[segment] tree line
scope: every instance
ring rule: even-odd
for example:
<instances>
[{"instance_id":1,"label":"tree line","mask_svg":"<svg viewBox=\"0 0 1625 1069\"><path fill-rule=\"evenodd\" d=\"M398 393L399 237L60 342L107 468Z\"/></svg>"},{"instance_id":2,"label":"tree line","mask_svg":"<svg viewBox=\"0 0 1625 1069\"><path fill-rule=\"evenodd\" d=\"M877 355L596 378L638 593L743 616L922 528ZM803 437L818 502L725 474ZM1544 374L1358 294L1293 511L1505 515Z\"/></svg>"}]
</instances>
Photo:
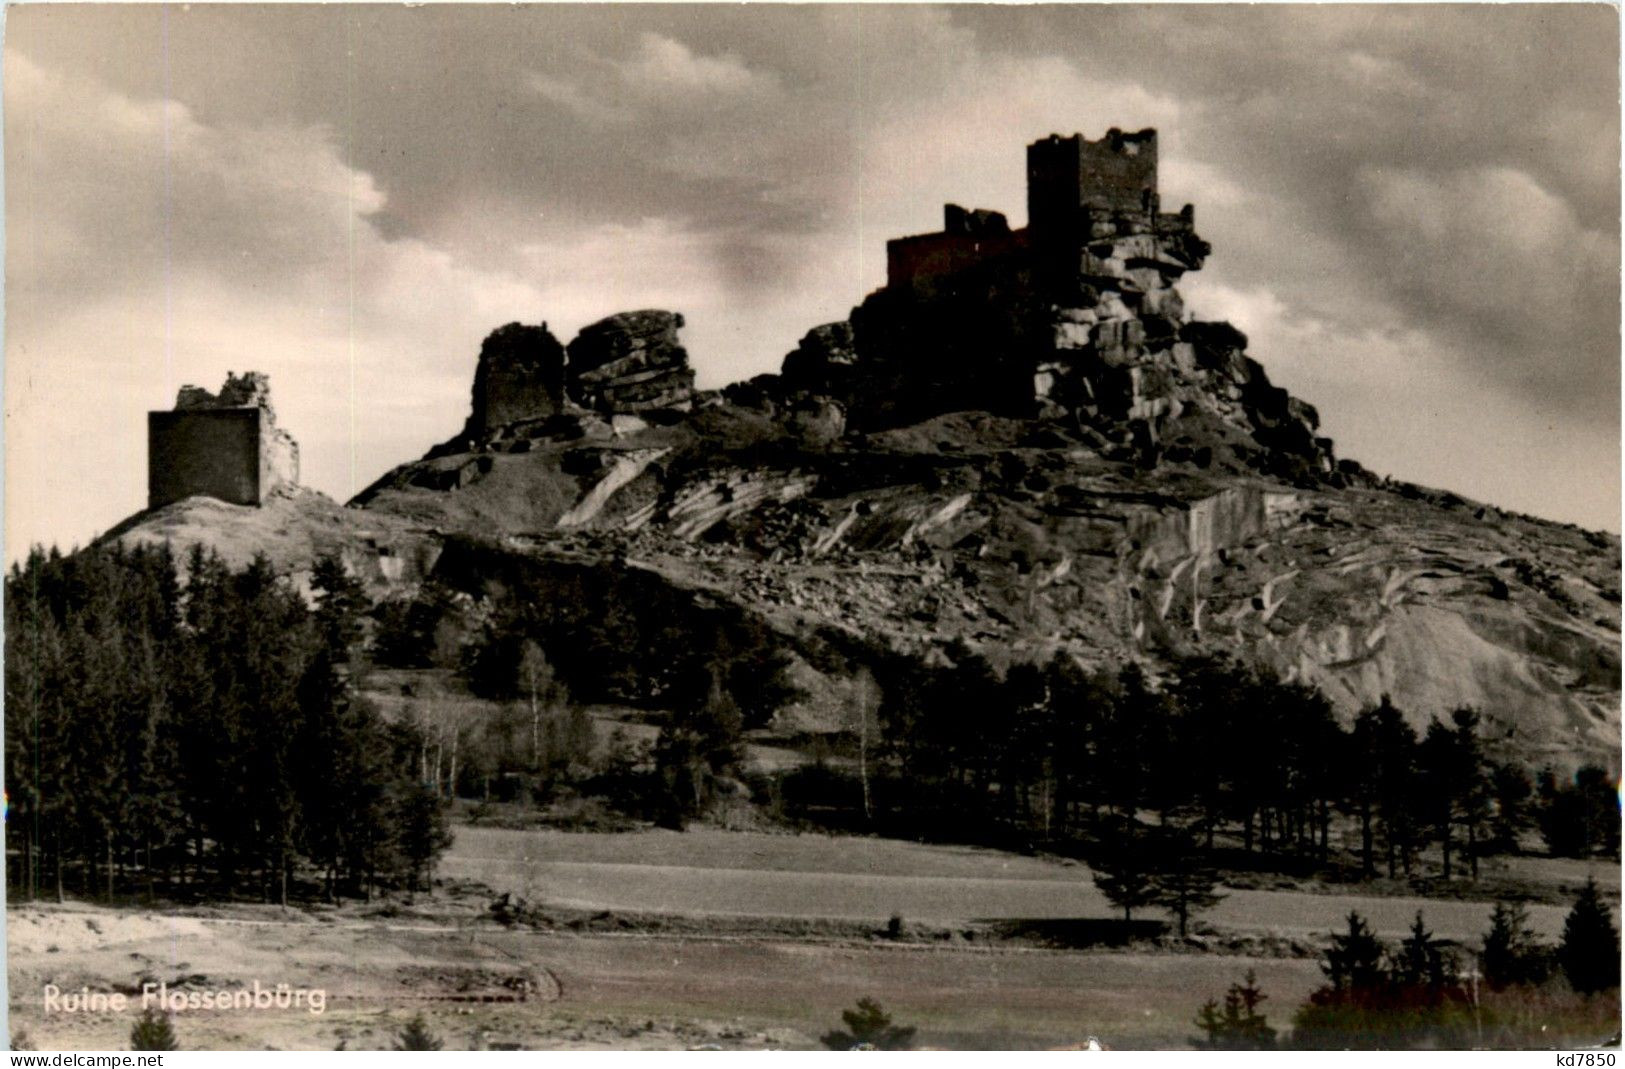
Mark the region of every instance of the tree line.
<instances>
[{"instance_id":1,"label":"tree line","mask_svg":"<svg viewBox=\"0 0 1625 1069\"><path fill-rule=\"evenodd\" d=\"M1354 830L1362 877L1412 875L1422 849L1438 848L1445 879L1476 872L1481 855L1515 850L1524 831L1537 827L1551 852L1575 856L1619 854L1618 796L1606 770L1590 765L1566 781L1547 771L1532 780L1522 765L1486 753L1477 711L1460 707L1418 732L1387 696L1343 727L1326 697L1310 685L1283 681L1268 670L1219 656L1185 660L1157 687L1137 665L1089 669L1062 655L1044 665L1016 664L1001 676L981 654L960 646L936 663L898 656L874 669L879 686L876 757L854 773L809 772L785 784L786 797L805 814L833 810L856 813L854 778L863 778L879 812L872 823L914 833L1050 842L1091 841L1119 845L1140 836L1142 820L1185 830L1196 847L1237 849L1255 864L1330 862L1334 821Z\"/></svg>"},{"instance_id":2,"label":"tree line","mask_svg":"<svg viewBox=\"0 0 1625 1069\"><path fill-rule=\"evenodd\" d=\"M1333 827L1351 832L1362 877L1412 875L1422 850L1436 850L1446 879L1475 872L1481 856L1515 850L1526 832L1537 829L1552 853L1581 857L1619 852L1618 800L1608 771L1589 765L1572 777L1540 774L1486 752L1478 712L1461 707L1420 730L1386 697L1344 725L1318 689L1224 657L1187 658L1155 685L1137 664L1088 668L1067 655L998 671L983 655L960 644L924 657L866 653L822 666L826 674L850 676L849 700L830 761L764 779L742 768L742 732L768 725L777 709L803 696L789 678L787 653L748 621L715 618L678 653L660 624L645 621L638 632L664 651L659 682L633 688L664 722L656 745L637 747L621 739L605 753L569 715L569 692L603 700L603 680L583 680L582 665L607 656L610 632L570 609L581 628L560 646L557 626L542 626L555 602L513 595L496 599L484 624L458 642L445 642L450 596L441 591L418 606L390 606L380 615L379 655L414 664L431 663L426 641L440 631L439 663L458 667L474 694L503 702L511 745L483 744L480 766L531 777L545 798L562 791L597 792L623 811L672 822L699 817L731 789L793 819L892 834L1008 843L1101 844L1122 854L1144 819L1188 832L1197 848L1238 851L1248 865L1326 865L1332 861ZM515 591L552 589L561 579L517 578ZM645 654L621 645L620 673Z\"/></svg>"},{"instance_id":3,"label":"tree line","mask_svg":"<svg viewBox=\"0 0 1625 1069\"><path fill-rule=\"evenodd\" d=\"M315 563L309 600L275 574L263 556L236 570L195 545L184 561L184 584L168 546L127 548L114 544L66 555L37 548L8 572L5 591L5 714L10 874L24 897L49 894L212 896L251 894L280 903L301 892L369 896L380 885L418 885L449 841L443 802L420 778L422 741L410 724L387 723L358 694L364 591L333 556Z\"/></svg>"},{"instance_id":4,"label":"tree line","mask_svg":"<svg viewBox=\"0 0 1625 1069\"><path fill-rule=\"evenodd\" d=\"M1293 1014L1291 1031L1283 1043L1259 1008L1266 998L1252 973L1228 989L1224 1001L1210 1000L1198 1010L1199 1046L1210 1049L1257 1050L1283 1045L1295 1049L1510 1049L1603 1042L1619 1027L1620 939L1612 913L1595 881L1588 881L1576 895L1557 946L1542 944L1530 927L1523 905L1498 902L1476 956L1430 932L1420 911L1405 938L1396 946L1382 941L1356 911L1347 915L1345 930L1332 936L1321 965L1325 980Z\"/></svg>"}]
</instances>

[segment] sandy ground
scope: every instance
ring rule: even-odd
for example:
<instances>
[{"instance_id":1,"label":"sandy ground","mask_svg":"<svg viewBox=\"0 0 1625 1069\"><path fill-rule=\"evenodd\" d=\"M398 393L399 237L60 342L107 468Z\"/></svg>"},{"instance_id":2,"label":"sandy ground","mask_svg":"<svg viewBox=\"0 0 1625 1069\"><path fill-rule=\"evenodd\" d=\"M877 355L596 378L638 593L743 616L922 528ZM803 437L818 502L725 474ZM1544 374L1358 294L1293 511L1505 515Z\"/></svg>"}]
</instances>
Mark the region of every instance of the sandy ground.
<instances>
[{"instance_id":1,"label":"sandy ground","mask_svg":"<svg viewBox=\"0 0 1625 1069\"><path fill-rule=\"evenodd\" d=\"M1317 967L1309 960L907 945L543 933L416 923L312 922L303 918L169 918L84 907L20 906L9 911L11 1028L24 1030L40 1049L115 1049L125 1047L133 1013L46 1013L43 984L137 990L144 977L209 989L284 983L328 992L324 1014L295 1010L189 1011L175 1018L183 1046L213 1049L384 1048L408 1017L422 1010L450 1048L509 1043L536 1048L811 1047L860 996L878 997L898 1020L918 1025L922 1044L959 1048L1066 1046L1097 1035L1115 1047L1185 1046L1197 1006L1252 967L1281 1005L1293 1005L1320 981ZM456 1001L459 983L520 974L532 978L531 998L523 1002Z\"/></svg>"},{"instance_id":2,"label":"sandy ground","mask_svg":"<svg viewBox=\"0 0 1625 1069\"><path fill-rule=\"evenodd\" d=\"M1153 948L1060 950L1018 940L988 942L978 923L994 920L1100 921L1111 914L1081 865L983 850L871 840L714 831L584 834L463 828L441 870L451 889L409 905L289 911L247 905L171 913L81 905L14 904L7 913L11 1023L43 1050L126 1047L133 1014L45 1012L43 986L138 993L144 980L196 991L282 984L327 992L324 1013L279 1009L182 1012L175 1020L183 1047L213 1049L387 1048L410 1015L422 1011L448 1048L810 1048L859 997L876 997L927 1046L978 1048L1071 1046L1093 1035L1117 1048L1187 1046L1197 1008L1253 967L1268 996L1272 1020L1281 1024L1322 977L1313 956L1269 956L1319 946L1352 907L1396 938L1421 906L1434 932L1448 938L1475 939L1484 929L1490 903L1237 890L1209 915L1214 953ZM489 896L458 881L476 878L555 913L553 929L503 928L488 915ZM877 933L894 912L926 935L893 943ZM1541 905L1530 916L1550 938L1561 926L1561 908ZM1584 880L1585 867L1549 868L1530 878Z\"/></svg>"}]
</instances>

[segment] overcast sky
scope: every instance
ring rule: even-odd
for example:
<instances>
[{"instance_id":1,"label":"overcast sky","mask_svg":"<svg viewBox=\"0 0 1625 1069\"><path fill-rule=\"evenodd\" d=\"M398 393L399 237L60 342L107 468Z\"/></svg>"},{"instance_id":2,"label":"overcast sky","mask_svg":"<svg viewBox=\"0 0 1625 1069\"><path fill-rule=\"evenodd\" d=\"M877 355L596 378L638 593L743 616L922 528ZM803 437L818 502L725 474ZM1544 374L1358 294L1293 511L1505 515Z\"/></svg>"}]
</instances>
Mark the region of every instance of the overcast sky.
<instances>
[{"instance_id":1,"label":"overcast sky","mask_svg":"<svg viewBox=\"0 0 1625 1069\"><path fill-rule=\"evenodd\" d=\"M1620 529L1619 24L1611 6L586 7L94 7L49 4L8 9L4 50L6 230L6 535L11 558L30 542L81 543L145 504L145 412L170 406L181 383L217 388L228 369L268 371L280 421L301 443L305 482L341 499L461 426L481 337L503 322L544 320L563 338L601 315L645 306L679 310L702 386L774 369L808 327L839 318L884 280L885 239L938 228L943 201L1002 210L1024 224L1024 144L1047 134L1158 127L1165 207L1191 201L1214 256L1181 286L1198 315L1234 321L1275 380L1316 405L1340 452L1378 471L1557 519Z\"/></svg>"}]
</instances>

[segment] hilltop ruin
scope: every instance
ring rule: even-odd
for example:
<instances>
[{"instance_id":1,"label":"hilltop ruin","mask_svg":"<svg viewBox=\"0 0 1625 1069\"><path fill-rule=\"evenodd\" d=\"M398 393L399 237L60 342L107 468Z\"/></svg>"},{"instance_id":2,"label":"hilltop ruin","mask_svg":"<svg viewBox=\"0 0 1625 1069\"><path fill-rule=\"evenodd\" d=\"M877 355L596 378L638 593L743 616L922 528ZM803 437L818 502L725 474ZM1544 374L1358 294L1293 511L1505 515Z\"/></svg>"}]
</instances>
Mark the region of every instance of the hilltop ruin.
<instances>
[{"instance_id":1,"label":"hilltop ruin","mask_svg":"<svg viewBox=\"0 0 1625 1069\"><path fill-rule=\"evenodd\" d=\"M148 508L156 508L193 495L205 495L233 504L259 506L279 487L298 484L299 456L297 442L276 424L267 375L251 371L238 376L229 372L218 395L193 385L181 386L173 410L148 412Z\"/></svg>"},{"instance_id":2,"label":"hilltop ruin","mask_svg":"<svg viewBox=\"0 0 1625 1069\"><path fill-rule=\"evenodd\" d=\"M815 328L785 360L780 376L752 380L757 391L791 400L800 395L826 396L845 406L853 429L884 429L963 409L1065 421L1105 455L1152 465L1162 459L1237 466L1297 481L1342 484L1362 477L1358 464L1335 461L1331 440L1319 436L1316 410L1271 384L1260 365L1246 355L1247 337L1227 323L1192 320L1175 285L1184 274L1201 268L1211 248L1195 232L1195 210L1161 211L1155 129L1127 133L1113 128L1100 140L1052 135L1027 146L1028 227L1013 230L1001 212L945 205L943 230L887 242L887 286L869 296L846 321Z\"/></svg>"}]
</instances>

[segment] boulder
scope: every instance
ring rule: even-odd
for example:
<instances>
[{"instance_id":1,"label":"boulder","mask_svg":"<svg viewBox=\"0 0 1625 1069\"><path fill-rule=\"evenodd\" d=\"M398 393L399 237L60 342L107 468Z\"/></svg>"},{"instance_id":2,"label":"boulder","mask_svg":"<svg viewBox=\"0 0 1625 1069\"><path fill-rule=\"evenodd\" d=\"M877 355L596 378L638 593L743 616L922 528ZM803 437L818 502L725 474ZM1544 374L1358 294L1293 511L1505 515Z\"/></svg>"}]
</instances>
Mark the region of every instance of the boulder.
<instances>
[{"instance_id":1,"label":"boulder","mask_svg":"<svg viewBox=\"0 0 1625 1069\"><path fill-rule=\"evenodd\" d=\"M826 446L838 440L844 434L846 422L845 408L839 403L827 398L813 396L799 401L792 407L789 417L789 425L792 432L803 444L816 447Z\"/></svg>"},{"instance_id":2,"label":"boulder","mask_svg":"<svg viewBox=\"0 0 1625 1069\"><path fill-rule=\"evenodd\" d=\"M853 326L848 320L816 326L802 337L797 348L784 358L781 374L784 386L790 390L822 394L843 392L846 387L851 370L857 359Z\"/></svg>"},{"instance_id":3,"label":"boulder","mask_svg":"<svg viewBox=\"0 0 1625 1069\"><path fill-rule=\"evenodd\" d=\"M676 332L685 324L680 314L655 309L616 314L585 327L568 346L568 394L578 403L601 412L638 412L682 406L692 401L694 393L694 376Z\"/></svg>"}]
</instances>

